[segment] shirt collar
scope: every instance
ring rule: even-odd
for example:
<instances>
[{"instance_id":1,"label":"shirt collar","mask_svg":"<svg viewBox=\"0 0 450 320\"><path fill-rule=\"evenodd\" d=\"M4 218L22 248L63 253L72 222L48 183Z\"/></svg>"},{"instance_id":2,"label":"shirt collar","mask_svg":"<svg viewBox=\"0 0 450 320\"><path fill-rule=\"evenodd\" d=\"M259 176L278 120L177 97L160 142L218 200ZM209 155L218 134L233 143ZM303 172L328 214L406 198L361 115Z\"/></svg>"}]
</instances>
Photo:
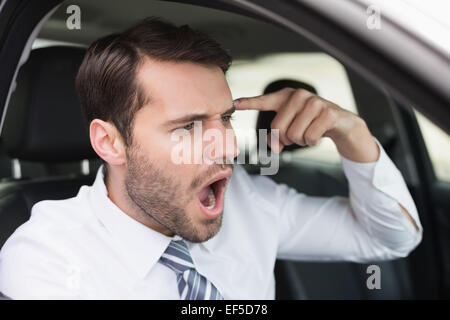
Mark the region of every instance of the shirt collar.
<instances>
[{"instance_id":1,"label":"shirt collar","mask_svg":"<svg viewBox=\"0 0 450 320\"><path fill-rule=\"evenodd\" d=\"M123 251L129 265L137 273L140 278L144 278L153 267L157 263L171 241L182 239L178 236L170 237L156 231L146 226L135 220L125 213L110 200L104 180L103 169L103 164L98 170L96 177L89 196L89 200L94 208L94 212L97 217L109 232L114 239L120 251Z\"/></svg>"}]
</instances>

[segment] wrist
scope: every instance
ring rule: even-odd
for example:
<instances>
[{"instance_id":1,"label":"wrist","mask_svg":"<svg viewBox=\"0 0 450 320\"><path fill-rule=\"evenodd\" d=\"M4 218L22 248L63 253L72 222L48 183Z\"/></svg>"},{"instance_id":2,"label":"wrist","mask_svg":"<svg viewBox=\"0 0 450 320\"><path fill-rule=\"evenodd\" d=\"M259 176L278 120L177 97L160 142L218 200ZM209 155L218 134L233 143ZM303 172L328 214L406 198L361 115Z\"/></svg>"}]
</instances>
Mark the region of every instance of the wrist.
<instances>
[{"instance_id":1,"label":"wrist","mask_svg":"<svg viewBox=\"0 0 450 320\"><path fill-rule=\"evenodd\" d=\"M366 123L363 119L358 116L354 114L350 114L350 115L343 118L341 120L334 128L327 133L327 136L332 139L335 144L348 143L354 143L362 133L365 136L368 131L370 135L370 133Z\"/></svg>"},{"instance_id":2,"label":"wrist","mask_svg":"<svg viewBox=\"0 0 450 320\"><path fill-rule=\"evenodd\" d=\"M335 144L340 154L347 159L357 162L374 162L378 160L379 154L379 148L366 123L363 119L355 115L350 122L346 124L347 130L339 130L331 134L330 137Z\"/></svg>"}]
</instances>

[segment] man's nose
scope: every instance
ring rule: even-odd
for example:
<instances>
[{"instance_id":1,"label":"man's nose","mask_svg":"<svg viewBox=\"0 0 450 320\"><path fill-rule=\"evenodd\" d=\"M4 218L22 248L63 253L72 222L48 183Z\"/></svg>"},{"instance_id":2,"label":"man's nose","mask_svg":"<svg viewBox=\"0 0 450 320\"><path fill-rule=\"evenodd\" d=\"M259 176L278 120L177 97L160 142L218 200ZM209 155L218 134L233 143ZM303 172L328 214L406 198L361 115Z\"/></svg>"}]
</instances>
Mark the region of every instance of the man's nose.
<instances>
[{"instance_id":1,"label":"man's nose","mask_svg":"<svg viewBox=\"0 0 450 320\"><path fill-rule=\"evenodd\" d=\"M223 163L233 163L234 158L236 158L240 152L237 146L235 133L231 126L227 126L220 120L214 120L209 123L203 135L204 137L204 155L208 160L213 161L223 161Z\"/></svg>"}]
</instances>

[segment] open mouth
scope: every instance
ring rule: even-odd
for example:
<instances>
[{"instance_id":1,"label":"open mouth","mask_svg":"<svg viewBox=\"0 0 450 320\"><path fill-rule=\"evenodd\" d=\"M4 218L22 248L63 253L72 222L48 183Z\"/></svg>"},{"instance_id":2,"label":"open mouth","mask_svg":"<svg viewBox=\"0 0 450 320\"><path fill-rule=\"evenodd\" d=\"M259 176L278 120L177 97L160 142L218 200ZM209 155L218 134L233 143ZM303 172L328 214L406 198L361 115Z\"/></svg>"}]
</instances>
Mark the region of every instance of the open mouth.
<instances>
[{"instance_id":1,"label":"open mouth","mask_svg":"<svg viewBox=\"0 0 450 320\"><path fill-rule=\"evenodd\" d=\"M205 215L211 218L218 216L222 212L223 208L224 193L226 189L226 185L228 181L231 176L231 172L227 171L217 175L200 189L199 193L197 194L201 210Z\"/></svg>"}]
</instances>

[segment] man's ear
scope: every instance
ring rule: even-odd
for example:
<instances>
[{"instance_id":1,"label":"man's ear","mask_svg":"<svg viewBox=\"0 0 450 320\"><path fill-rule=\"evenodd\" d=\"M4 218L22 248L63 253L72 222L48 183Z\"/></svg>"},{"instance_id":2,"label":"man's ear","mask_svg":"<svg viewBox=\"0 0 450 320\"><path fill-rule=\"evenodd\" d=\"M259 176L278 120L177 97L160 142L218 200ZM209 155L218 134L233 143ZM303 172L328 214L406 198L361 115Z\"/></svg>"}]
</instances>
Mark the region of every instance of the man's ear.
<instances>
[{"instance_id":1,"label":"man's ear","mask_svg":"<svg viewBox=\"0 0 450 320\"><path fill-rule=\"evenodd\" d=\"M90 124L89 131L91 144L95 152L106 162L111 165L121 165L126 163L126 157L125 146L122 138L115 126L108 122L98 119L94 119Z\"/></svg>"}]
</instances>

